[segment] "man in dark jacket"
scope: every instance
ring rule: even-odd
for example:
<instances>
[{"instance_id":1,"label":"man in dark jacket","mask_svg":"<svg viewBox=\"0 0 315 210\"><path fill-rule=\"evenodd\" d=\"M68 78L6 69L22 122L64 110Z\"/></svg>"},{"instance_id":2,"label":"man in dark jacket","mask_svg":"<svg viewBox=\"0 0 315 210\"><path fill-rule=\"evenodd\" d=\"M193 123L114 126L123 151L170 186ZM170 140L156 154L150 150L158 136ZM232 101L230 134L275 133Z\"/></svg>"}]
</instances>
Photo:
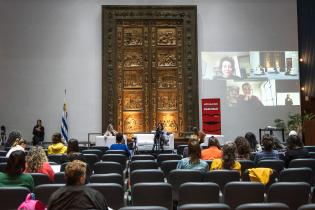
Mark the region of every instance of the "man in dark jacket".
<instances>
[{"instance_id":1,"label":"man in dark jacket","mask_svg":"<svg viewBox=\"0 0 315 210\"><path fill-rule=\"evenodd\" d=\"M84 185L86 176L86 172L87 164L79 160L75 160L72 162L68 163L65 169L66 185L65 187L62 187L53 193L50 197L48 204L48 210L52 210L73 209L102 209L108 210L107 204L102 194L95 190Z\"/></svg>"}]
</instances>

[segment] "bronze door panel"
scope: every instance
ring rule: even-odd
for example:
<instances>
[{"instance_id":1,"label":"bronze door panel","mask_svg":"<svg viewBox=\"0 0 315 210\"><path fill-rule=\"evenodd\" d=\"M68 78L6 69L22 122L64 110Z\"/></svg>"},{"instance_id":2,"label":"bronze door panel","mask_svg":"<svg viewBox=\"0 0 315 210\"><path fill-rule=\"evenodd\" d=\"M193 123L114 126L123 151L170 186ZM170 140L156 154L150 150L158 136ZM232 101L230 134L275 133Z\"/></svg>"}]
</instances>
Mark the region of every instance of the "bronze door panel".
<instances>
[{"instance_id":1,"label":"bronze door panel","mask_svg":"<svg viewBox=\"0 0 315 210\"><path fill-rule=\"evenodd\" d=\"M179 136L193 126L198 124L198 88L198 77L196 47L196 7L184 6L168 6L164 7L154 6L103 6L103 131L109 122L113 123L117 130L129 135L138 132L149 132L155 129L157 123L162 122L167 130Z\"/></svg>"}]
</instances>

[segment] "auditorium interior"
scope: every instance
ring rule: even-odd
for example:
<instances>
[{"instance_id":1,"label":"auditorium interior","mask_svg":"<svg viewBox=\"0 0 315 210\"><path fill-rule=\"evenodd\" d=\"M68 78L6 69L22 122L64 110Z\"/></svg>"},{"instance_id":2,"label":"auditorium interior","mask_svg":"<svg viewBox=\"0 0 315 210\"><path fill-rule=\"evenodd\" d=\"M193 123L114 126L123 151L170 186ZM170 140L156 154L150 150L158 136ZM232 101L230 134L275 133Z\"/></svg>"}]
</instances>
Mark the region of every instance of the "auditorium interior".
<instances>
[{"instance_id":1,"label":"auditorium interior","mask_svg":"<svg viewBox=\"0 0 315 210\"><path fill-rule=\"evenodd\" d=\"M221 210L254 210L258 209L297 210L315 210L315 71L315 0L309 0L70 0L0 0L0 195L1 209L76 209L80 199L82 209L158 210ZM72 170L78 170L75 184L71 184ZM70 194L70 189L81 193ZM55 204L62 200L66 205ZM72 198L75 202L64 202Z\"/></svg>"}]
</instances>

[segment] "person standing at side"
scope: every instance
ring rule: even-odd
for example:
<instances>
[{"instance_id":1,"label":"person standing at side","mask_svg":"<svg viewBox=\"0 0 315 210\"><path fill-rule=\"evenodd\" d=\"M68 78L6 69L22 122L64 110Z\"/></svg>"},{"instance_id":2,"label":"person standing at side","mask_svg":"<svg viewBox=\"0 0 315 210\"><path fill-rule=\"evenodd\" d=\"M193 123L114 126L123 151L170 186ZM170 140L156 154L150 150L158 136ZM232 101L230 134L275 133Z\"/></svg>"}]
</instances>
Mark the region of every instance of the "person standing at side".
<instances>
[{"instance_id":1,"label":"person standing at side","mask_svg":"<svg viewBox=\"0 0 315 210\"><path fill-rule=\"evenodd\" d=\"M34 146L38 144L42 144L42 143L44 140L44 134L45 136L44 127L42 125L42 121L39 119L38 119L36 124L33 129L33 144Z\"/></svg>"}]
</instances>

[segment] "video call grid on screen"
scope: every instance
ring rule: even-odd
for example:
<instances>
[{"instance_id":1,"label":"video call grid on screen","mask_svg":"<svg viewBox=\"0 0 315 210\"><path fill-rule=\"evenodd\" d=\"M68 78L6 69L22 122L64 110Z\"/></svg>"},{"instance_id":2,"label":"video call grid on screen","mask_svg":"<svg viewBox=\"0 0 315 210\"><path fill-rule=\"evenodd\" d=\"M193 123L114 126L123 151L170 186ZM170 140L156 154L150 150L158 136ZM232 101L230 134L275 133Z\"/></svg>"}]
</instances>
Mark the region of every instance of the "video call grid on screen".
<instances>
[{"instance_id":1,"label":"video call grid on screen","mask_svg":"<svg viewBox=\"0 0 315 210\"><path fill-rule=\"evenodd\" d=\"M300 105L299 84L298 51L251 51L249 52L202 52L202 77L203 83L214 81L221 81L225 83L226 93L226 99L229 107L234 107L247 105L256 106L287 106Z\"/></svg>"}]
</instances>

